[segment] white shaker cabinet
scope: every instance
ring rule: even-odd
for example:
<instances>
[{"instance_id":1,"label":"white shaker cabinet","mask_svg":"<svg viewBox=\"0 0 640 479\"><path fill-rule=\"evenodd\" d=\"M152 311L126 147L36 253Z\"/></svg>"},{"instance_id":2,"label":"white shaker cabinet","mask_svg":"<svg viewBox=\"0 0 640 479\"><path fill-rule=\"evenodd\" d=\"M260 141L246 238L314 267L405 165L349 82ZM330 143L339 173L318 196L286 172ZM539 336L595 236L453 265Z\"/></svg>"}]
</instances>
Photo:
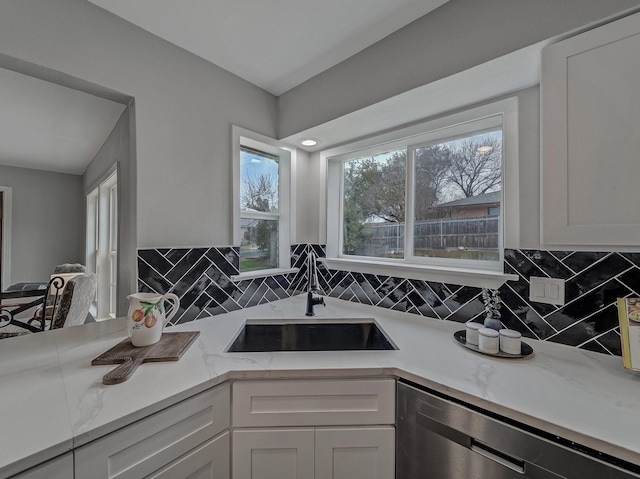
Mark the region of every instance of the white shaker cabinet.
<instances>
[{"instance_id":1,"label":"white shaker cabinet","mask_svg":"<svg viewBox=\"0 0 640 479\"><path fill-rule=\"evenodd\" d=\"M315 479L378 479L395 477L395 427L382 427L318 428L315 432Z\"/></svg>"},{"instance_id":2,"label":"white shaker cabinet","mask_svg":"<svg viewBox=\"0 0 640 479\"><path fill-rule=\"evenodd\" d=\"M391 426L383 427L311 428L242 429L234 431L233 450L233 477L237 479L363 479L382 478L393 479L395 472L395 429Z\"/></svg>"},{"instance_id":3,"label":"white shaker cabinet","mask_svg":"<svg viewBox=\"0 0 640 479\"><path fill-rule=\"evenodd\" d=\"M544 247L563 246L596 246L611 250L617 246L637 246L640 242L640 108L640 14L635 14L546 47L542 54L541 101L542 166L542 242Z\"/></svg>"},{"instance_id":4,"label":"white shaker cabinet","mask_svg":"<svg viewBox=\"0 0 640 479\"><path fill-rule=\"evenodd\" d=\"M315 455L314 442L314 428L280 428L278 429L250 429L234 430L233 435L233 452L232 469L234 478L261 479L311 479L314 475L314 459Z\"/></svg>"},{"instance_id":5,"label":"white shaker cabinet","mask_svg":"<svg viewBox=\"0 0 640 479\"><path fill-rule=\"evenodd\" d=\"M291 380L237 381L233 386L232 429L232 470L234 479L370 479L394 479L395 470L395 379L318 380Z\"/></svg>"},{"instance_id":6,"label":"white shaker cabinet","mask_svg":"<svg viewBox=\"0 0 640 479\"><path fill-rule=\"evenodd\" d=\"M170 479L192 478L229 479L230 436L229 432L230 410L230 386L225 384L201 393L96 440L75 450L75 479L139 479L143 478Z\"/></svg>"},{"instance_id":7,"label":"white shaker cabinet","mask_svg":"<svg viewBox=\"0 0 640 479\"><path fill-rule=\"evenodd\" d=\"M71 479L74 477L73 466L73 453L69 452L54 459L11 477L11 479Z\"/></svg>"}]
</instances>

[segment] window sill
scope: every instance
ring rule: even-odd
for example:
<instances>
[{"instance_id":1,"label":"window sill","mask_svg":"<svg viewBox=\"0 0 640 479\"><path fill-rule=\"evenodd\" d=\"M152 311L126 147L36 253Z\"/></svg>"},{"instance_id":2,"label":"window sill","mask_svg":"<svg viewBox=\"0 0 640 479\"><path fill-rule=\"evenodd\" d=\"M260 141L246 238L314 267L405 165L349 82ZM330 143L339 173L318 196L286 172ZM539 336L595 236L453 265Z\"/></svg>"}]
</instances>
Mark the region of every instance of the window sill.
<instances>
[{"instance_id":1,"label":"window sill","mask_svg":"<svg viewBox=\"0 0 640 479\"><path fill-rule=\"evenodd\" d=\"M232 282L237 282L259 278L278 275L283 275L293 273L297 273L299 270L299 268L272 268L274 269L269 269L253 271L242 273L238 275L234 275L230 277Z\"/></svg>"},{"instance_id":2,"label":"window sill","mask_svg":"<svg viewBox=\"0 0 640 479\"><path fill-rule=\"evenodd\" d=\"M391 264L383 261L335 258L320 258L318 259L331 269L372 274L446 283L493 289L497 289L507 281L518 280L520 276L496 271L478 270L463 268L439 267L431 266L402 264L404 265Z\"/></svg>"}]
</instances>

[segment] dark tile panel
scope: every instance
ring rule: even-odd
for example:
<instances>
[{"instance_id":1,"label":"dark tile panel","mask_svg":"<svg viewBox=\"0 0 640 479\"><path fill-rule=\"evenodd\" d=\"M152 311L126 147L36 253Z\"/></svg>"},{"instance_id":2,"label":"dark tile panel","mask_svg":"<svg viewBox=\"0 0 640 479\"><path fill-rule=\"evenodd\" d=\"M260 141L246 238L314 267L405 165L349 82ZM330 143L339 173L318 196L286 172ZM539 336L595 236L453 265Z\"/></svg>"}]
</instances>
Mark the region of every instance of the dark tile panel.
<instances>
[{"instance_id":1,"label":"dark tile panel","mask_svg":"<svg viewBox=\"0 0 640 479\"><path fill-rule=\"evenodd\" d=\"M195 248L188 251L181 259L166 275L167 280L173 283L177 282L192 268L195 263L199 261L207 250L206 248Z\"/></svg>"},{"instance_id":2,"label":"dark tile panel","mask_svg":"<svg viewBox=\"0 0 640 479\"><path fill-rule=\"evenodd\" d=\"M173 285L163 277L159 272L154 269L140 257L138 259L138 281L143 283L149 288L149 292L167 293Z\"/></svg>"},{"instance_id":3,"label":"dark tile panel","mask_svg":"<svg viewBox=\"0 0 640 479\"><path fill-rule=\"evenodd\" d=\"M166 275L170 271L174 264L169 261L157 250L150 249L152 250L140 250L138 253L139 259L141 259L162 275Z\"/></svg>"},{"instance_id":4,"label":"dark tile panel","mask_svg":"<svg viewBox=\"0 0 640 479\"><path fill-rule=\"evenodd\" d=\"M175 265L188 253L189 249L185 248L181 248L179 249L161 250L159 251L166 251L166 253L162 253L171 264Z\"/></svg>"},{"instance_id":5,"label":"dark tile panel","mask_svg":"<svg viewBox=\"0 0 640 479\"><path fill-rule=\"evenodd\" d=\"M588 316L609 306L615 303L618 297L624 297L630 294L630 290L615 280L611 280L593 291L567 304L557 311L546 318L549 323L557 330L562 330L580 321Z\"/></svg>"},{"instance_id":6,"label":"dark tile panel","mask_svg":"<svg viewBox=\"0 0 640 479\"><path fill-rule=\"evenodd\" d=\"M581 349L583 349L595 352L606 354L611 354L599 341L594 339L580 346Z\"/></svg>"},{"instance_id":7,"label":"dark tile panel","mask_svg":"<svg viewBox=\"0 0 640 479\"><path fill-rule=\"evenodd\" d=\"M511 315L516 318L534 335L536 339L544 339L556 333L556 330L551 327L534 308L521 297L508 287L500 289L503 306L500 311L505 318L503 321L511 329L515 329L519 331L524 335L525 333L517 322L512 321ZM508 322L506 318L510 318Z\"/></svg>"},{"instance_id":8,"label":"dark tile panel","mask_svg":"<svg viewBox=\"0 0 640 479\"><path fill-rule=\"evenodd\" d=\"M607 253L589 252L574 252L563 260L563 263L572 270L577 273L578 273L589 267L607 255Z\"/></svg>"},{"instance_id":9,"label":"dark tile panel","mask_svg":"<svg viewBox=\"0 0 640 479\"><path fill-rule=\"evenodd\" d=\"M228 250L227 254L215 248L209 248L205 255L213 264L215 264L220 271L227 276L239 275L239 259L234 265L234 261L238 258Z\"/></svg>"},{"instance_id":10,"label":"dark tile panel","mask_svg":"<svg viewBox=\"0 0 640 479\"><path fill-rule=\"evenodd\" d=\"M578 346L601 334L615 329L619 325L616 306L612 305L580 321L573 323L567 328L549 339L551 341L573 346Z\"/></svg>"},{"instance_id":11,"label":"dark tile panel","mask_svg":"<svg viewBox=\"0 0 640 479\"><path fill-rule=\"evenodd\" d=\"M529 257L518 250L505 250L504 257L505 261L515 270L521 275L526 278L533 276L542 277L546 276L543 270L534 263L533 263Z\"/></svg>"},{"instance_id":12,"label":"dark tile panel","mask_svg":"<svg viewBox=\"0 0 640 479\"><path fill-rule=\"evenodd\" d=\"M522 254L528 258L533 263L538 266L548 277L565 279L570 278L574 273L568 268L550 252L535 250L522 250Z\"/></svg>"},{"instance_id":13,"label":"dark tile panel","mask_svg":"<svg viewBox=\"0 0 640 479\"><path fill-rule=\"evenodd\" d=\"M565 284L565 297L567 302L571 301L587 293L632 267L627 261L616 253L612 253L594 264L589 266Z\"/></svg>"},{"instance_id":14,"label":"dark tile panel","mask_svg":"<svg viewBox=\"0 0 640 479\"><path fill-rule=\"evenodd\" d=\"M635 265L635 266L640 267L640 253L620 253L620 255Z\"/></svg>"},{"instance_id":15,"label":"dark tile panel","mask_svg":"<svg viewBox=\"0 0 640 479\"><path fill-rule=\"evenodd\" d=\"M599 337L598 337L597 341L612 354L620 356L622 355L621 346L621 338L619 328L615 328L617 329L610 331Z\"/></svg>"}]
</instances>

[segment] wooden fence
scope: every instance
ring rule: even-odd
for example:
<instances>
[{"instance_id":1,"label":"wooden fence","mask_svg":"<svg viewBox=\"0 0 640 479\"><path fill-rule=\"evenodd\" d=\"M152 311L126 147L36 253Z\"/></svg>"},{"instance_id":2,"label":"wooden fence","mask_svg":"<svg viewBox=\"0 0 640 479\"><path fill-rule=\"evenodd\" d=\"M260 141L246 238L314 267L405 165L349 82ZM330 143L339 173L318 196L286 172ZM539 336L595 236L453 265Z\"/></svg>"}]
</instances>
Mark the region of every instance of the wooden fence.
<instances>
[{"instance_id":1,"label":"wooden fence","mask_svg":"<svg viewBox=\"0 0 640 479\"><path fill-rule=\"evenodd\" d=\"M416 221L414 225L415 234L414 241L414 248L417 255L422 251L461 249L470 250L497 250L499 243L499 217L485 217L449 218L430 220ZM379 257L392 256L397 252L403 250L405 230L404 223L380 223L367 225L370 235L370 241L367 251L367 255Z\"/></svg>"}]
</instances>

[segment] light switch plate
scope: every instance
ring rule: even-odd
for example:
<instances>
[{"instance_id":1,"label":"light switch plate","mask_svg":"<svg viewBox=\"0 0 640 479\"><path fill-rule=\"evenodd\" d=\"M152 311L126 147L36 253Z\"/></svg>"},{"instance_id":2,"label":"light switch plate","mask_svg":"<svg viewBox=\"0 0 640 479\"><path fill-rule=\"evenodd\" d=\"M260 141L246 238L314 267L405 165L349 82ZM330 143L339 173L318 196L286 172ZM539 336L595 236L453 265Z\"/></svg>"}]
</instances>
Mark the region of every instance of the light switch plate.
<instances>
[{"instance_id":1,"label":"light switch plate","mask_svg":"<svg viewBox=\"0 0 640 479\"><path fill-rule=\"evenodd\" d=\"M562 279L542 277L536 277L532 276L530 279L530 294L529 299L530 301L556 305L565 305L565 281Z\"/></svg>"}]
</instances>

